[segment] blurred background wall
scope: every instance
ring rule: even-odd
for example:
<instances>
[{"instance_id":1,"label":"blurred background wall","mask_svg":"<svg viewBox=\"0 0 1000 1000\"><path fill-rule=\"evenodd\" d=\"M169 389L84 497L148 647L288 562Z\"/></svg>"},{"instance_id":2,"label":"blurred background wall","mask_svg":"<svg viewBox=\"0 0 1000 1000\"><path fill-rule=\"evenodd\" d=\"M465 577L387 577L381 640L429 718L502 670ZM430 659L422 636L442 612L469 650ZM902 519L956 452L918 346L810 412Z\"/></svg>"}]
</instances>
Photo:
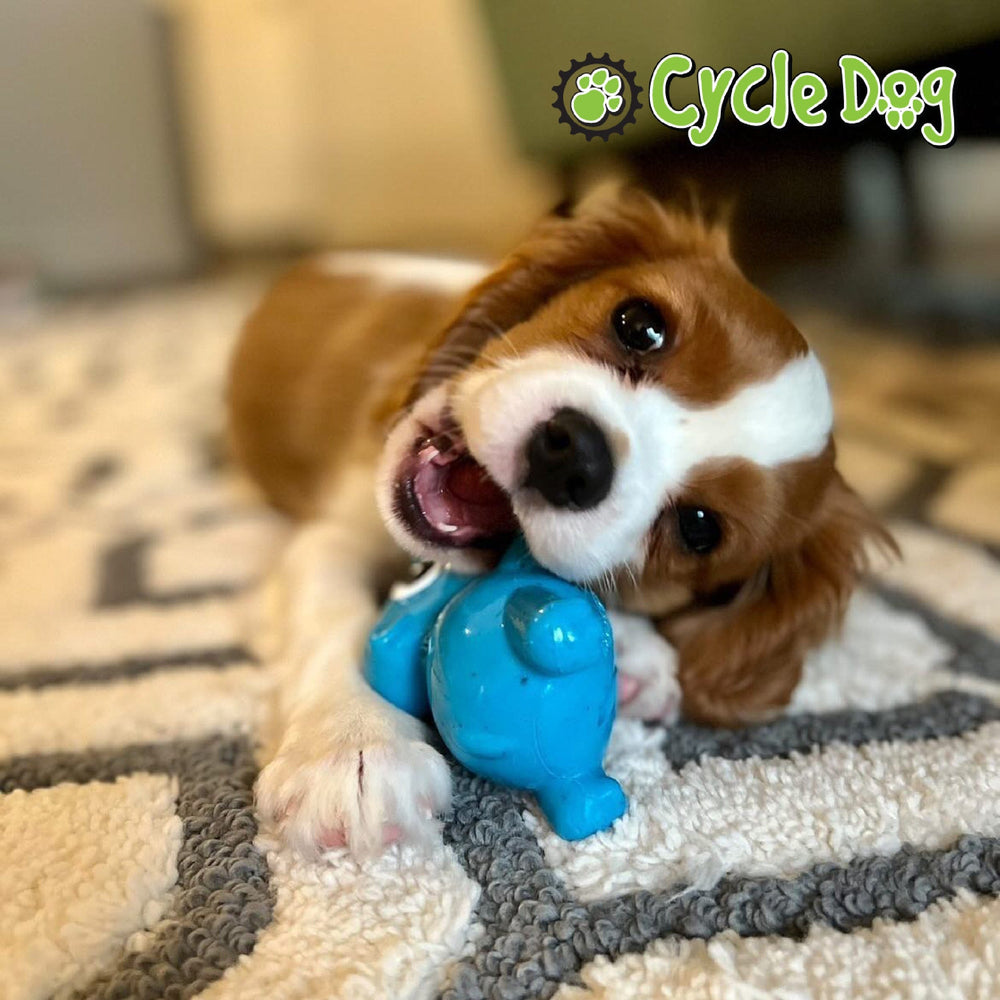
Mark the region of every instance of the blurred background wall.
<instances>
[{"instance_id":1,"label":"blurred background wall","mask_svg":"<svg viewBox=\"0 0 1000 1000\"><path fill-rule=\"evenodd\" d=\"M181 104L188 131L196 219L204 231L223 244L326 243L499 251L557 197L550 171L519 156L502 101L499 82L477 8L466 0L421 0L420 4L385 0L177 0L169 9L176 23Z\"/></svg>"},{"instance_id":2,"label":"blurred background wall","mask_svg":"<svg viewBox=\"0 0 1000 1000\"><path fill-rule=\"evenodd\" d=\"M182 179L187 150L178 134L172 92L173 73L165 24L150 8L129 0L95 0L94 4L65 0L0 0L0 276L25 276L37 271L51 284L76 287L179 273L191 266L194 249Z\"/></svg>"},{"instance_id":3,"label":"blurred background wall","mask_svg":"<svg viewBox=\"0 0 1000 1000\"><path fill-rule=\"evenodd\" d=\"M891 310L932 290L949 315L970 305L978 321L1000 308L983 285L1000 277L1000 88L993 76L1000 56L1000 10L993 0L898 0L812 5L773 0L749 8L732 0L710 4L537 0L203 0L0 0L0 274L8 283L36 275L49 289L92 287L193 272L220 254L291 253L319 246L383 246L490 255L501 252L543 211L596 176L622 173L668 195L688 178L736 203L737 248L753 276L776 288L853 289L865 305ZM727 123L704 151L656 125L647 111L620 140L589 142L560 125L548 89L571 58L610 47L634 66L645 88L655 56L672 50L689 52L700 64L744 66L783 45L806 67L837 75L836 56L851 48L889 67L959 59L959 141L949 150L929 149L913 134L891 134L880 121L865 129L752 129Z\"/></svg>"}]
</instances>

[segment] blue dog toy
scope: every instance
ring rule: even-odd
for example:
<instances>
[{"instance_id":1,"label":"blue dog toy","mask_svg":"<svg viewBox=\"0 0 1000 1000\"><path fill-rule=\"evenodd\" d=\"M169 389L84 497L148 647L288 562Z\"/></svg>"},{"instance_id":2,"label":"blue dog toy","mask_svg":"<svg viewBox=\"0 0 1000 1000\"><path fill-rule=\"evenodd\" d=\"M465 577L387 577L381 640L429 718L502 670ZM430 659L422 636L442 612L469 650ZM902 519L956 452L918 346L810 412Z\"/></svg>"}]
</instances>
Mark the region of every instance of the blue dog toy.
<instances>
[{"instance_id":1,"label":"blue dog toy","mask_svg":"<svg viewBox=\"0 0 1000 1000\"><path fill-rule=\"evenodd\" d=\"M533 560L522 538L513 544L493 573L479 577L460 576L438 566L395 596L370 636L366 671L369 682L380 695L408 713L433 720L450 751L467 769L503 784L532 791L557 834L567 840L580 839L606 827L626 812L628 803L618 783L604 773L602 763L615 715L616 685L612 631L601 603L591 594L547 572Z\"/></svg>"}]
</instances>

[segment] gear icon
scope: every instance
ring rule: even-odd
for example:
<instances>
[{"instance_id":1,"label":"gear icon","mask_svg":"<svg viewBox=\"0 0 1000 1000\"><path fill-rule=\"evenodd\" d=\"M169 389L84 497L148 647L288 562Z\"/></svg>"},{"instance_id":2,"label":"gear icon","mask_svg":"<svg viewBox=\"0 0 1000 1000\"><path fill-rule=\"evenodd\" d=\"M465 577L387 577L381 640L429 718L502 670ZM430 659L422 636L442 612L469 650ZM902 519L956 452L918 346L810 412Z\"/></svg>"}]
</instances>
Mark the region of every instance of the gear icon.
<instances>
[{"instance_id":1,"label":"gear icon","mask_svg":"<svg viewBox=\"0 0 1000 1000\"><path fill-rule=\"evenodd\" d=\"M571 133L584 135L588 142L596 136L606 141L613 134L622 134L626 125L636 123L636 111L643 107L638 98L642 88L635 83L636 73L625 68L624 60L613 60L606 51L600 58L589 52L583 61L572 60L569 69L560 71L560 83L552 88L557 97L551 106L560 112L559 122L570 125Z\"/></svg>"}]
</instances>

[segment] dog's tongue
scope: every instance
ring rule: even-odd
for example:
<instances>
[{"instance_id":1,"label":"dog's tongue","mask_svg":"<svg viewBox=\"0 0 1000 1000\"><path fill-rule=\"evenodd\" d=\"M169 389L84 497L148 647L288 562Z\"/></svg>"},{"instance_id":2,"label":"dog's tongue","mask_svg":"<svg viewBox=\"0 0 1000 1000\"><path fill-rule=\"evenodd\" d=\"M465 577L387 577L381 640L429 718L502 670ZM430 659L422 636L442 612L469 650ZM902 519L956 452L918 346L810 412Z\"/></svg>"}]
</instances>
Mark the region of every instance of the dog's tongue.
<instances>
[{"instance_id":1,"label":"dog's tongue","mask_svg":"<svg viewBox=\"0 0 1000 1000\"><path fill-rule=\"evenodd\" d=\"M459 519L486 531L498 531L513 530L514 520L509 501L505 493L488 474L485 469L469 456L464 456L447 467L443 484L444 491L456 502L448 505L471 508L460 512L465 515Z\"/></svg>"},{"instance_id":2,"label":"dog's tongue","mask_svg":"<svg viewBox=\"0 0 1000 1000\"><path fill-rule=\"evenodd\" d=\"M500 502L506 502L504 493L488 474L485 469L469 456L465 456L449 466L445 480L445 486L450 493L462 501L479 506L487 506Z\"/></svg>"},{"instance_id":3,"label":"dog's tongue","mask_svg":"<svg viewBox=\"0 0 1000 1000\"><path fill-rule=\"evenodd\" d=\"M419 452L411 483L412 495L437 543L450 547L472 545L479 541L514 533L517 523L508 497L482 466L466 453L454 455L455 448L449 454L435 445Z\"/></svg>"}]
</instances>

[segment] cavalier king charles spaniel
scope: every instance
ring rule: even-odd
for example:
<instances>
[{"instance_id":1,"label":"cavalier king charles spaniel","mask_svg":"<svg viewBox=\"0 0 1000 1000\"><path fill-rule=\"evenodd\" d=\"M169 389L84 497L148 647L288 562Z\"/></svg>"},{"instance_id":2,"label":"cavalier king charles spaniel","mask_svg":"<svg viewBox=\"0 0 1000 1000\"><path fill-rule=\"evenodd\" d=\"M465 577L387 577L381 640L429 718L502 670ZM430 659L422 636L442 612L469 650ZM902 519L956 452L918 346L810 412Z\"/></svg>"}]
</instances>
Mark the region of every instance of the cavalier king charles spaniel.
<instances>
[{"instance_id":1,"label":"cavalier king charles spaniel","mask_svg":"<svg viewBox=\"0 0 1000 1000\"><path fill-rule=\"evenodd\" d=\"M407 560L438 560L472 573L489 569L515 532L523 533L535 558L555 573L594 588L610 609L617 648L620 714L670 721L680 714L706 725L735 726L765 719L789 703L807 651L836 629L865 564L865 542L892 543L836 469L831 398L820 362L786 314L746 280L731 257L725 230L631 190L597 207L546 219L497 267L399 254L342 253L309 261L280 280L247 323L233 361L229 394L231 438L241 462L274 504L300 522L274 577L280 731L257 785L258 803L292 846L307 854L342 845L361 855L393 840L433 837L450 797L449 769L418 724L368 690L361 672L364 645L388 582L406 572Z\"/></svg>"}]
</instances>

